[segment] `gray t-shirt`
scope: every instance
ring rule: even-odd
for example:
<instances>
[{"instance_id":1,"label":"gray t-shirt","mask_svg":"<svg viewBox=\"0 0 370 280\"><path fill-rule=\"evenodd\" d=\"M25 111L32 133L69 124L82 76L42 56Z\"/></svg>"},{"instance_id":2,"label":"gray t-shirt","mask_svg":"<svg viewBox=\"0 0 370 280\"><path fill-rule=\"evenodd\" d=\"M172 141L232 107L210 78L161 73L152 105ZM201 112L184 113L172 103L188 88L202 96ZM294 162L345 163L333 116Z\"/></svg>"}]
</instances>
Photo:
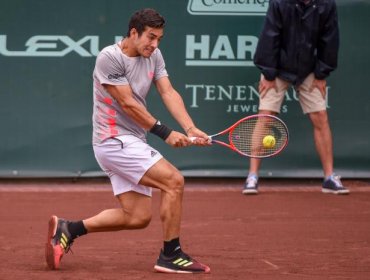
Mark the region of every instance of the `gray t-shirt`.
<instances>
[{"instance_id":1,"label":"gray t-shirt","mask_svg":"<svg viewBox=\"0 0 370 280\"><path fill-rule=\"evenodd\" d=\"M97 57L95 67L93 74L93 92L94 96L93 115L93 144L98 144L108 138L124 135L134 135L139 138L145 140L146 136L146 131L133 121L122 109L116 100L107 92L103 86L104 84L115 85L130 85L133 95L137 102L146 107L146 103L145 99L151 86L152 81L168 75L165 66L164 60L159 49L156 49L148 59L141 56L135 57L127 57L116 43L103 49Z\"/></svg>"}]
</instances>

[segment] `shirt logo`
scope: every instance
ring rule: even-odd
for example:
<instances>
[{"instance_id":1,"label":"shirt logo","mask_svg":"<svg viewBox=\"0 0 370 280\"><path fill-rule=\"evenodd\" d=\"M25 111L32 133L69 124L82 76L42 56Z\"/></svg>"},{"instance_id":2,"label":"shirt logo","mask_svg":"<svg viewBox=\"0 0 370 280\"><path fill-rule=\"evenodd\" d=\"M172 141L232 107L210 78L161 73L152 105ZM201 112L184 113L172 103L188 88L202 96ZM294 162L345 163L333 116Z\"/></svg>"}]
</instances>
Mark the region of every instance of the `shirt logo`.
<instances>
[{"instance_id":1,"label":"shirt logo","mask_svg":"<svg viewBox=\"0 0 370 280\"><path fill-rule=\"evenodd\" d=\"M113 79L119 79L120 77L124 77L124 73L120 74L118 73L116 74L110 74L108 75L108 79L112 80Z\"/></svg>"}]
</instances>

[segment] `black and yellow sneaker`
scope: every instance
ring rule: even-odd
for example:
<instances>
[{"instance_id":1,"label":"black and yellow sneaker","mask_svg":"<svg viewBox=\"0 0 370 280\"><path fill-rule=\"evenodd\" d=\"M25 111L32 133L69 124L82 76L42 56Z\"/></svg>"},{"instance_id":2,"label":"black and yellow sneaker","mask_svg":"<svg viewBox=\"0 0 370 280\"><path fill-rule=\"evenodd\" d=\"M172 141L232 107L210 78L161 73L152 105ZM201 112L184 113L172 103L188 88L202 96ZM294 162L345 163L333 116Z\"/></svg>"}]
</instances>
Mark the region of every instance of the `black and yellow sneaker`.
<instances>
[{"instance_id":1,"label":"black and yellow sneaker","mask_svg":"<svg viewBox=\"0 0 370 280\"><path fill-rule=\"evenodd\" d=\"M165 273L210 273L210 268L207 266L199 262L192 258L188 255L181 251L180 253L172 257L166 257L161 249L161 251L156 264L154 267L155 271Z\"/></svg>"},{"instance_id":2,"label":"black and yellow sneaker","mask_svg":"<svg viewBox=\"0 0 370 280\"><path fill-rule=\"evenodd\" d=\"M60 219L56 216L52 216L49 221L47 241L45 248L45 255L46 261L50 269L59 269L61 260L64 254L68 252L73 242L71 235L68 230L68 222L62 219Z\"/></svg>"}]
</instances>

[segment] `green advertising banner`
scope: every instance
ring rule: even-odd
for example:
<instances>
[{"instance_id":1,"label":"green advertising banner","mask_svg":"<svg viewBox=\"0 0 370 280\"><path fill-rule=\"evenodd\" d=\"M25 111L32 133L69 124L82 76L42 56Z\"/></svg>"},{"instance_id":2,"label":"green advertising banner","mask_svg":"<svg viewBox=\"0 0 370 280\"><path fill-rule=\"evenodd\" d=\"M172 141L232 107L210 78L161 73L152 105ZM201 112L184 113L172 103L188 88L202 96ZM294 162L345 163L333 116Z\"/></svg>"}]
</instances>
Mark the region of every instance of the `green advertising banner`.
<instances>
[{"instance_id":1,"label":"green advertising banner","mask_svg":"<svg viewBox=\"0 0 370 280\"><path fill-rule=\"evenodd\" d=\"M96 56L102 48L119 40L126 34L129 17L137 10L146 7L156 8L166 19L165 36L160 45L172 83L182 95L187 108L199 128L211 134L219 132L241 118L258 112L258 99L257 86L260 73L252 61L269 0L226 1L222 0L136 0L64 1L42 0L6 0L1 3L0 16L0 178L25 177L86 177L103 175L95 160L91 145L92 123L92 75ZM370 58L369 48L370 0L337 0L339 16L341 41L338 69L328 79L328 96L327 103L334 143L335 170L344 177L359 178L370 178L370 98L367 82L370 76L369 64ZM307 117L302 113L295 90L288 89L280 117L287 123L290 133L290 142L286 150L277 157L264 160L261 171L261 177L322 177L321 167L313 142L312 127ZM149 142L187 176L207 176L244 177L249 166L248 159L219 146L178 149L171 148L157 138L149 134ZM154 87L149 94L148 103L149 111L175 129L180 129L165 109Z\"/></svg>"}]
</instances>

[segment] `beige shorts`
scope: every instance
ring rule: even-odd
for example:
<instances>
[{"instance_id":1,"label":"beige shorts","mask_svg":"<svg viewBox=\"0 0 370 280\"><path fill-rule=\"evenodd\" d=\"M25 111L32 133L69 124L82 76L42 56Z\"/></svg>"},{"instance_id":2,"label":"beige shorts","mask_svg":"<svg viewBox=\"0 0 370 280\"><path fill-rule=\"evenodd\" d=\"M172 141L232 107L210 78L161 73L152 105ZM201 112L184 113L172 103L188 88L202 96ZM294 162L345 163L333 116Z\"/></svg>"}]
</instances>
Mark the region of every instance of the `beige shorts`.
<instances>
[{"instance_id":1,"label":"beige shorts","mask_svg":"<svg viewBox=\"0 0 370 280\"><path fill-rule=\"evenodd\" d=\"M320 91L316 87L311 90L311 86L313 82L314 78L314 74L312 72L303 82L303 83L296 88L298 98L304 114L316 112L326 110L326 101ZM280 113L281 106L284 100L285 94L288 88L292 84L279 78L276 78L276 82L277 90L273 88L268 91L262 98L260 98L259 110L265 110ZM261 80L263 77L261 75Z\"/></svg>"},{"instance_id":2,"label":"beige shorts","mask_svg":"<svg viewBox=\"0 0 370 280\"><path fill-rule=\"evenodd\" d=\"M112 186L114 195L118 195L126 192L133 191L144 195L151 196L152 194L152 188L139 184L139 182L149 168L159 161L163 156L156 150L142 140L132 135L125 135L114 138L107 139L98 145L94 145L95 158L104 172L109 176Z\"/></svg>"}]
</instances>

